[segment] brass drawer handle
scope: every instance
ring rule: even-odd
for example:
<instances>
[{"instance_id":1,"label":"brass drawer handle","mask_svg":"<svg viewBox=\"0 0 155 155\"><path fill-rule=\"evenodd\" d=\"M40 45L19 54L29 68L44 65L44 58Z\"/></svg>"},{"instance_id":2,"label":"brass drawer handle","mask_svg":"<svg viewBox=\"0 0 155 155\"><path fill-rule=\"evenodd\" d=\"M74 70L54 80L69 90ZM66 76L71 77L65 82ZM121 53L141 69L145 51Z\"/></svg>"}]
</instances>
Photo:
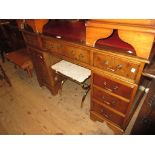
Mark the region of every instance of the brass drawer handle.
<instances>
[{"instance_id":1,"label":"brass drawer handle","mask_svg":"<svg viewBox=\"0 0 155 155\"><path fill-rule=\"evenodd\" d=\"M111 103L107 101L103 101L108 105L111 105Z\"/></svg>"},{"instance_id":2,"label":"brass drawer handle","mask_svg":"<svg viewBox=\"0 0 155 155\"><path fill-rule=\"evenodd\" d=\"M118 86L114 86L113 88L113 92L114 91L118 89Z\"/></svg>"},{"instance_id":3,"label":"brass drawer handle","mask_svg":"<svg viewBox=\"0 0 155 155\"><path fill-rule=\"evenodd\" d=\"M105 97L103 95L102 98L107 105L114 105L115 103L115 101L110 102L105 100Z\"/></svg>"},{"instance_id":4,"label":"brass drawer handle","mask_svg":"<svg viewBox=\"0 0 155 155\"><path fill-rule=\"evenodd\" d=\"M109 119L111 117L107 115L108 114L103 114L105 117Z\"/></svg>"},{"instance_id":5,"label":"brass drawer handle","mask_svg":"<svg viewBox=\"0 0 155 155\"><path fill-rule=\"evenodd\" d=\"M80 54L79 56L79 60L80 59L84 57L83 54Z\"/></svg>"},{"instance_id":6,"label":"brass drawer handle","mask_svg":"<svg viewBox=\"0 0 155 155\"><path fill-rule=\"evenodd\" d=\"M105 89L111 92L115 91L120 87L116 86L115 86L111 89L106 86L107 84L105 80L104 82L104 89Z\"/></svg>"},{"instance_id":7,"label":"brass drawer handle","mask_svg":"<svg viewBox=\"0 0 155 155\"><path fill-rule=\"evenodd\" d=\"M106 69L111 71L114 72L118 70L122 69L122 65L120 64L118 64L115 68L109 67L106 68Z\"/></svg>"},{"instance_id":8,"label":"brass drawer handle","mask_svg":"<svg viewBox=\"0 0 155 155\"><path fill-rule=\"evenodd\" d=\"M39 55L40 59L44 59L42 58L44 57L40 56Z\"/></svg>"},{"instance_id":9,"label":"brass drawer handle","mask_svg":"<svg viewBox=\"0 0 155 155\"><path fill-rule=\"evenodd\" d=\"M58 81L58 77L56 75L54 78L55 81Z\"/></svg>"},{"instance_id":10,"label":"brass drawer handle","mask_svg":"<svg viewBox=\"0 0 155 155\"><path fill-rule=\"evenodd\" d=\"M105 117L109 119L111 116L105 113L103 109L102 108L101 112L104 116Z\"/></svg>"}]
</instances>

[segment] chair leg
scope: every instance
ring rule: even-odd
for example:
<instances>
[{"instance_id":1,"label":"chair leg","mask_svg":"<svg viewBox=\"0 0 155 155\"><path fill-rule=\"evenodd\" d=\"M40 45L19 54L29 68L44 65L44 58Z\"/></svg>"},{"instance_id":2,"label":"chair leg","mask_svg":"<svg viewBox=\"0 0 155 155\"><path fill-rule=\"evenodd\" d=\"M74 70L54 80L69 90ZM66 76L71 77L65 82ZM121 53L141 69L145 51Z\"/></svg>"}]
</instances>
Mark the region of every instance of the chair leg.
<instances>
[{"instance_id":1,"label":"chair leg","mask_svg":"<svg viewBox=\"0 0 155 155\"><path fill-rule=\"evenodd\" d=\"M2 62L4 63L5 61L4 53L1 49L0 53L1 53Z\"/></svg>"},{"instance_id":2,"label":"chair leg","mask_svg":"<svg viewBox=\"0 0 155 155\"><path fill-rule=\"evenodd\" d=\"M1 65L0 64L0 69L2 73L4 78L11 88L12 85L9 79Z\"/></svg>"}]
</instances>

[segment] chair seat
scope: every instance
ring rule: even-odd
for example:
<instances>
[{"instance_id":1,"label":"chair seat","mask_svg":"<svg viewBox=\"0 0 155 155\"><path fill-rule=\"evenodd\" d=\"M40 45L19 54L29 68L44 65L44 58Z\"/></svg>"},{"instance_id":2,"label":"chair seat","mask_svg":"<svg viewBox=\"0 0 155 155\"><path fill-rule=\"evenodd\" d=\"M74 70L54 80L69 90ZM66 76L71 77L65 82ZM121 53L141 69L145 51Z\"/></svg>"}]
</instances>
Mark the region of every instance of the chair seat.
<instances>
[{"instance_id":1,"label":"chair seat","mask_svg":"<svg viewBox=\"0 0 155 155\"><path fill-rule=\"evenodd\" d=\"M5 57L11 62L19 66L24 69L28 68L26 67L34 68L31 66L33 66L30 58L26 52L26 49L19 49L21 50L13 51L11 52L6 54Z\"/></svg>"},{"instance_id":2,"label":"chair seat","mask_svg":"<svg viewBox=\"0 0 155 155\"><path fill-rule=\"evenodd\" d=\"M5 55L5 58L14 64L18 66L24 70L26 70L30 76L31 78L32 76L31 70L33 69L33 65L31 59L27 53L27 49L23 48L25 49L22 49L10 52Z\"/></svg>"}]
</instances>

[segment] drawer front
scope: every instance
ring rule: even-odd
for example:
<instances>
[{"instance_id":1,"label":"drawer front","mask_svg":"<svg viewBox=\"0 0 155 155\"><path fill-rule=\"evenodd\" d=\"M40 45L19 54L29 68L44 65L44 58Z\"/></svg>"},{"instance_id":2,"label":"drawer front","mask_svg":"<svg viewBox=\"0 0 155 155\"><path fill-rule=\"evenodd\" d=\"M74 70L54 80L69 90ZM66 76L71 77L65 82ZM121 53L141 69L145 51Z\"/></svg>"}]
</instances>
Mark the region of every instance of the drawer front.
<instances>
[{"instance_id":1,"label":"drawer front","mask_svg":"<svg viewBox=\"0 0 155 155\"><path fill-rule=\"evenodd\" d=\"M23 33L24 39L27 45L28 44L32 46L39 47L40 47L40 46L39 42L38 37L37 35L27 33Z\"/></svg>"},{"instance_id":2,"label":"drawer front","mask_svg":"<svg viewBox=\"0 0 155 155\"><path fill-rule=\"evenodd\" d=\"M64 56L65 56L69 58L74 59L74 58L76 55L76 48L71 46L65 45L63 46Z\"/></svg>"},{"instance_id":3,"label":"drawer front","mask_svg":"<svg viewBox=\"0 0 155 155\"><path fill-rule=\"evenodd\" d=\"M93 88L93 98L94 98L106 105L118 111L124 113L122 114L126 114L126 113L128 106L129 103L115 97L108 94L107 93L100 90L94 87Z\"/></svg>"},{"instance_id":4,"label":"drawer front","mask_svg":"<svg viewBox=\"0 0 155 155\"><path fill-rule=\"evenodd\" d=\"M88 50L83 49L85 50L82 49L77 49L75 56L75 60L77 60L84 63L90 64L90 51Z\"/></svg>"},{"instance_id":5,"label":"drawer front","mask_svg":"<svg viewBox=\"0 0 155 155\"><path fill-rule=\"evenodd\" d=\"M64 55L69 58L79 61L85 63L90 64L90 51L85 49L83 49L76 47L65 45L63 45Z\"/></svg>"},{"instance_id":6,"label":"drawer front","mask_svg":"<svg viewBox=\"0 0 155 155\"><path fill-rule=\"evenodd\" d=\"M51 39L51 40L44 38L42 38L42 43L43 49L53 52L63 55L63 51L61 43L60 43L57 41Z\"/></svg>"},{"instance_id":7,"label":"drawer front","mask_svg":"<svg viewBox=\"0 0 155 155\"><path fill-rule=\"evenodd\" d=\"M107 71L113 73L130 79L135 80L139 71L140 63L138 62L129 61L128 59L118 58L120 57L112 56L107 54L103 54L97 53L94 52L93 61L94 66Z\"/></svg>"},{"instance_id":8,"label":"drawer front","mask_svg":"<svg viewBox=\"0 0 155 155\"><path fill-rule=\"evenodd\" d=\"M114 81L107 78L94 73L93 76L93 84L94 84L104 89L110 91L108 92L112 92L120 96L122 96L128 99L130 99L134 88L129 87L127 86Z\"/></svg>"},{"instance_id":9,"label":"drawer front","mask_svg":"<svg viewBox=\"0 0 155 155\"><path fill-rule=\"evenodd\" d=\"M93 111L99 114L105 118L120 126L120 128L123 124L124 118L107 109L99 104L94 102L94 100L91 106L91 111Z\"/></svg>"}]
</instances>

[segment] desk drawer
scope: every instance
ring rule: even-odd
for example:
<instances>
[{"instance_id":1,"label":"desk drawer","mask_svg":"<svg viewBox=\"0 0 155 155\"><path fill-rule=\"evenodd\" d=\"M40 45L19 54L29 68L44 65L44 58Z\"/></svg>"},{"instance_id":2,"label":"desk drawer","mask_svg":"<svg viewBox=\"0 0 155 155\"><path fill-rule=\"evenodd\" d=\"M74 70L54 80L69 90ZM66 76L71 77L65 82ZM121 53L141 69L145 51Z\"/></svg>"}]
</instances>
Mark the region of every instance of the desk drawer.
<instances>
[{"instance_id":1,"label":"desk drawer","mask_svg":"<svg viewBox=\"0 0 155 155\"><path fill-rule=\"evenodd\" d=\"M108 94L105 92L98 89L94 87L93 88L93 98L94 98L106 105L118 111L124 113L122 114L126 114L126 113L128 106L129 102L126 102L113 96Z\"/></svg>"},{"instance_id":2,"label":"desk drawer","mask_svg":"<svg viewBox=\"0 0 155 155\"><path fill-rule=\"evenodd\" d=\"M52 39L42 38L42 43L43 49L56 53L63 55L63 49L61 43L60 43L56 40Z\"/></svg>"},{"instance_id":3,"label":"desk drawer","mask_svg":"<svg viewBox=\"0 0 155 155\"><path fill-rule=\"evenodd\" d=\"M81 62L83 62L89 64L90 64L90 51L88 50L78 49L76 52L75 59Z\"/></svg>"},{"instance_id":4,"label":"desk drawer","mask_svg":"<svg viewBox=\"0 0 155 155\"><path fill-rule=\"evenodd\" d=\"M101 76L95 73L93 75L93 84L94 84L108 91L116 94L120 96L122 96L128 99L132 98L131 97L135 86L132 85L130 86L125 85L117 82L113 80L108 79L108 77Z\"/></svg>"},{"instance_id":5,"label":"desk drawer","mask_svg":"<svg viewBox=\"0 0 155 155\"><path fill-rule=\"evenodd\" d=\"M126 58L119 57L117 56L113 56L108 54L102 53L103 54L95 52L94 51L93 60L93 64L94 66L107 71L124 77L134 80L136 80L137 75L139 71L140 63L138 62L133 61L129 60Z\"/></svg>"},{"instance_id":6,"label":"desk drawer","mask_svg":"<svg viewBox=\"0 0 155 155\"><path fill-rule=\"evenodd\" d=\"M63 49L64 55L65 56L69 58L74 59L74 58L76 55L76 48L71 46L65 45L63 45Z\"/></svg>"},{"instance_id":7,"label":"desk drawer","mask_svg":"<svg viewBox=\"0 0 155 155\"><path fill-rule=\"evenodd\" d=\"M85 49L80 48L67 45L63 45L64 54L65 56L78 61L88 64L90 64L90 51Z\"/></svg>"},{"instance_id":8,"label":"desk drawer","mask_svg":"<svg viewBox=\"0 0 155 155\"><path fill-rule=\"evenodd\" d=\"M121 116L120 116L113 112L101 105L93 101L92 105L91 106L91 111L93 111L101 115L102 117L107 119L120 126L120 128L123 124L124 118Z\"/></svg>"}]
</instances>

